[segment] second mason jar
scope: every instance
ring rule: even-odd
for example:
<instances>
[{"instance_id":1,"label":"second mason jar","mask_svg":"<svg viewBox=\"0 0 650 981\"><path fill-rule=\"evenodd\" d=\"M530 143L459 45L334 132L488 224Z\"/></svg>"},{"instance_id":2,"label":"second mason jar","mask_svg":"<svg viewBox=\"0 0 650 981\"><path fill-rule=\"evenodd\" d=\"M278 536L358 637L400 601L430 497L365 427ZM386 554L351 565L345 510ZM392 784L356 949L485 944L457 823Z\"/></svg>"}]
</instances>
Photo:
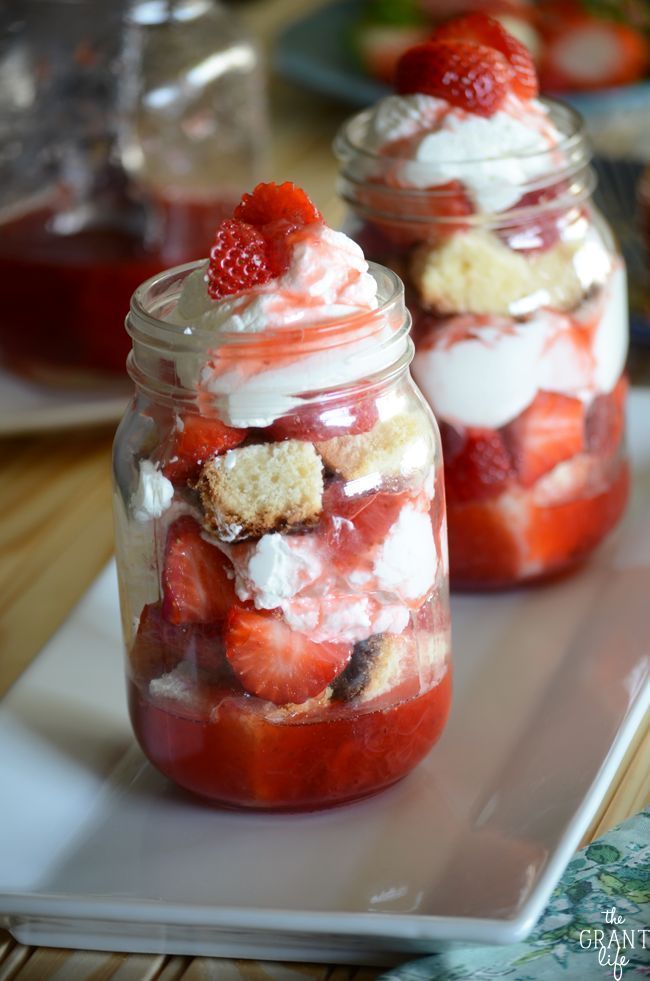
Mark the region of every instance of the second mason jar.
<instances>
[{"instance_id":1,"label":"second mason jar","mask_svg":"<svg viewBox=\"0 0 650 981\"><path fill-rule=\"evenodd\" d=\"M413 372L440 425L444 457L452 585L475 588L500 587L546 576L573 566L593 549L620 519L628 496L629 475L624 442L626 387L624 372L628 340L625 268L605 221L592 204L593 176L579 118L567 107L547 101L548 118L561 137L557 145L533 156L485 158L478 147L471 159L423 162L401 157L409 141L398 140L376 150L368 136L376 109L364 111L345 123L334 146L341 163L340 190L352 212L345 230L362 246L367 256L396 270L403 277L413 318L416 353Z\"/></svg>"},{"instance_id":2,"label":"second mason jar","mask_svg":"<svg viewBox=\"0 0 650 981\"><path fill-rule=\"evenodd\" d=\"M202 275L200 263L155 276L135 292L126 326L134 342L129 367L137 393L117 433L114 458L117 553L131 717L138 742L154 765L180 786L225 805L264 809L303 809L330 805L371 794L401 778L426 754L444 727L450 700L448 578L441 457L436 424L408 372L412 351L402 285L391 271L371 266L378 288L378 308L318 324L258 333L215 333L174 323L174 312L188 277ZM338 384L322 385L337 364Z\"/></svg>"}]
</instances>

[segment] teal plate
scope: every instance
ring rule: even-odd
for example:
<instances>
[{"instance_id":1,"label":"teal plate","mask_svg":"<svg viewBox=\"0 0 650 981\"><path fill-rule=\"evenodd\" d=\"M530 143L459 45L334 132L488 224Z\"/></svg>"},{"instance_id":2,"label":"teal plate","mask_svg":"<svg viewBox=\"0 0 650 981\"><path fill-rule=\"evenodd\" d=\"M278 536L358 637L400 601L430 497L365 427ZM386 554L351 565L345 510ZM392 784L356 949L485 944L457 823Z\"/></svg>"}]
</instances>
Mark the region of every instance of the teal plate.
<instances>
[{"instance_id":1,"label":"teal plate","mask_svg":"<svg viewBox=\"0 0 650 981\"><path fill-rule=\"evenodd\" d=\"M320 8L291 24L278 39L275 55L275 67L281 75L312 90L356 106L365 106L376 101L390 91L389 87L370 78L356 61L351 42L351 34L364 5L362 0L341 0ZM561 98L574 106L586 117L632 110L645 106L650 102L650 80L638 84L578 94L558 93Z\"/></svg>"}]
</instances>

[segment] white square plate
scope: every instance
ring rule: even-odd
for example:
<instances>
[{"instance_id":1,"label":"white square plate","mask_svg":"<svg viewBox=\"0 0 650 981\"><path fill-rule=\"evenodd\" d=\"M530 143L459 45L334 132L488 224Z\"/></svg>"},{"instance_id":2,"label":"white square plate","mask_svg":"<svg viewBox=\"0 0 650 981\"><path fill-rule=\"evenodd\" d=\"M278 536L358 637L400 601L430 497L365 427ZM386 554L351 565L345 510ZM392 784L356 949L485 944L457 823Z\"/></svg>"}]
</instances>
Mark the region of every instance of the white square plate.
<instances>
[{"instance_id":1,"label":"white square plate","mask_svg":"<svg viewBox=\"0 0 650 981\"><path fill-rule=\"evenodd\" d=\"M387 964L398 954L427 952L449 942L515 942L529 932L594 814L649 703L650 516L650 392L635 392L631 407L631 438L635 471L633 501L622 527L579 573L554 584L506 593L454 598L455 695L451 720L439 744L409 778L373 799L320 813L287 816L227 812L201 803L175 790L147 764L132 742L126 714L114 569L108 568L0 705L0 921L23 943L118 950Z\"/></svg>"}]
</instances>

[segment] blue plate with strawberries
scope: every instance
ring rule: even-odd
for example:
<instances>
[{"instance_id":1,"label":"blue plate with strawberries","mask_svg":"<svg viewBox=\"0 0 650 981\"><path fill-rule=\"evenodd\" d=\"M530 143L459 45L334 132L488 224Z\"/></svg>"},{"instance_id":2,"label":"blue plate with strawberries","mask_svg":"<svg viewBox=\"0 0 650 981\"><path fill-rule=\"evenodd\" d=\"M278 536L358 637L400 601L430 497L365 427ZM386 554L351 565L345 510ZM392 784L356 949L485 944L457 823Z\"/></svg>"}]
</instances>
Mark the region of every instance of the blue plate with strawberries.
<instances>
[{"instance_id":1,"label":"blue plate with strawberries","mask_svg":"<svg viewBox=\"0 0 650 981\"><path fill-rule=\"evenodd\" d=\"M363 0L342 0L322 7L291 24L277 41L274 63L278 72L286 78L312 90L356 106L367 106L390 92L389 87L368 75L357 58L354 41L355 30L364 6ZM563 100L569 102L589 120L592 116L600 118L622 112L637 112L647 110L650 117L650 79L640 83L579 93L560 93Z\"/></svg>"}]
</instances>

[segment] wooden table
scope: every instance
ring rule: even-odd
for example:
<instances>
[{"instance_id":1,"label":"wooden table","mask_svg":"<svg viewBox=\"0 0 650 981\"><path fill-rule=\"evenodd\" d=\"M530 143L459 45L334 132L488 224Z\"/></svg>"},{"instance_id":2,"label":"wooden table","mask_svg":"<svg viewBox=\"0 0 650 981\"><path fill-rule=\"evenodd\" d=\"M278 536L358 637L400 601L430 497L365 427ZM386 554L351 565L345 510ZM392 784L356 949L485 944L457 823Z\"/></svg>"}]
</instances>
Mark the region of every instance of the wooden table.
<instances>
[{"instance_id":1,"label":"wooden table","mask_svg":"<svg viewBox=\"0 0 650 981\"><path fill-rule=\"evenodd\" d=\"M112 427L0 439L0 697L27 666L107 562L112 552L110 473ZM0 931L0 981L41 981L55 976L65 981L115 978L120 981L162 981L245 978L322 979L343 981L375 978L374 969L271 964L216 959L76 952L29 948L15 943L9 935ZM336 168L330 149L332 136L349 111L274 79L272 86L273 139L270 177L277 180L292 179L307 189L332 225L341 221L342 209L336 199L334 183ZM650 797L650 737L647 724L640 729L616 775L585 840L590 840L641 809ZM240 8L243 16L268 47L280 27L303 13L310 0L255 0ZM648 379L646 361L639 370Z\"/></svg>"}]
</instances>

